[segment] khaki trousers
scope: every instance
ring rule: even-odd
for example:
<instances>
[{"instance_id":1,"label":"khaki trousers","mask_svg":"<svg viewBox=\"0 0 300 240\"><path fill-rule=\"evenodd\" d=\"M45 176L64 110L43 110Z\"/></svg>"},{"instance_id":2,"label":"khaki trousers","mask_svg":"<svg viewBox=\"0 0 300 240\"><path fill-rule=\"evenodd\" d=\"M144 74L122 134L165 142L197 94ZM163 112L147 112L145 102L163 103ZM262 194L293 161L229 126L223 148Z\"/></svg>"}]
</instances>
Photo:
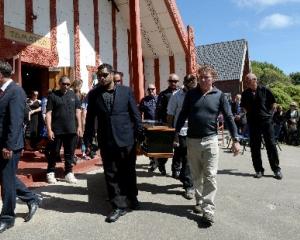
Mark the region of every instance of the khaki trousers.
<instances>
[{"instance_id":1,"label":"khaki trousers","mask_svg":"<svg viewBox=\"0 0 300 240\"><path fill-rule=\"evenodd\" d=\"M215 209L215 205L214 201L217 189L216 177L218 169L219 151L218 140L218 136L211 136L200 139L187 138L187 153L188 159L190 166L195 189L196 204L200 204L203 211L209 213L214 214Z\"/></svg>"}]
</instances>

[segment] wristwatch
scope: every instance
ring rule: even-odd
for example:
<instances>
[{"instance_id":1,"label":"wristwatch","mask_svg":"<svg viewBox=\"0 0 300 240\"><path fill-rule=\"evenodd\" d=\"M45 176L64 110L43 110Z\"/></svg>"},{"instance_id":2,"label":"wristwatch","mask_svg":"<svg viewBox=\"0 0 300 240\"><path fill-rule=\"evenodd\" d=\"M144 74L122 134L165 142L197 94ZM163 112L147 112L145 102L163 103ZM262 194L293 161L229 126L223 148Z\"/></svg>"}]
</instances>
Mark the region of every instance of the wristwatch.
<instances>
[{"instance_id":1,"label":"wristwatch","mask_svg":"<svg viewBox=\"0 0 300 240\"><path fill-rule=\"evenodd\" d=\"M236 137L232 138L232 139L234 143L239 142L239 138L237 137Z\"/></svg>"}]
</instances>

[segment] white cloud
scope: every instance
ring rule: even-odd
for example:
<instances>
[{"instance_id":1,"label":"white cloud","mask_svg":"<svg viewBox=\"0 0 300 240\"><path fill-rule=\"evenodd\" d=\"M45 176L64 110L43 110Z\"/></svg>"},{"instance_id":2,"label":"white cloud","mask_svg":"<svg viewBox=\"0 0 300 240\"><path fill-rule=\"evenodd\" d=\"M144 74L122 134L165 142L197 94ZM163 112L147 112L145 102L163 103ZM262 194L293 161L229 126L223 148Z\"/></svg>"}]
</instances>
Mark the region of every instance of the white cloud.
<instances>
[{"instance_id":1,"label":"white cloud","mask_svg":"<svg viewBox=\"0 0 300 240\"><path fill-rule=\"evenodd\" d=\"M287 3L300 3L300 0L234 0L232 1L238 5L238 6L243 7L258 7L256 6L264 7L276 5Z\"/></svg>"},{"instance_id":2,"label":"white cloud","mask_svg":"<svg viewBox=\"0 0 300 240\"><path fill-rule=\"evenodd\" d=\"M262 29L280 29L289 27L296 24L297 22L294 18L289 16L277 13L270 15L262 19L259 25L259 28Z\"/></svg>"}]
</instances>

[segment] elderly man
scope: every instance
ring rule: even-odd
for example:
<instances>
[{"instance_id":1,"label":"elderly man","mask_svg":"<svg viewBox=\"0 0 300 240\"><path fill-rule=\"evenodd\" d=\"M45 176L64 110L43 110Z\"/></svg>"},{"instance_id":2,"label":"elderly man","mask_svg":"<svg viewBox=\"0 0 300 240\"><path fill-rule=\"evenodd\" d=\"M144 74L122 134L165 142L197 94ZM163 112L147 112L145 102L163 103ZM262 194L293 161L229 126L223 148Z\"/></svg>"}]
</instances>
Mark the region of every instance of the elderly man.
<instances>
[{"instance_id":1,"label":"elderly man","mask_svg":"<svg viewBox=\"0 0 300 240\"><path fill-rule=\"evenodd\" d=\"M143 120L147 121L148 120L155 120L155 115L157 100L156 88L154 84L150 83L148 86L147 91L148 95L143 98L142 99L139 106L139 109L142 114ZM155 159L151 157L150 160L150 166L149 171L152 172L157 168L158 164L157 159Z\"/></svg>"},{"instance_id":2,"label":"elderly man","mask_svg":"<svg viewBox=\"0 0 300 240\"><path fill-rule=\"evenodd\" d=\"M261 151L262 137L263 136L265 144L270 165L276 179L282 179L282 175L281 170L279 166L279 161L278 152L276 146L276 142L274 134L274 130L272 118L275 102L275 98L270 90L264 86L258 84L256 75L250 72L246 77L246 83L247 89L242 93L241 106L245 109L247 118L247 122L249 127L250 141L251 155L253 164L255 171L254 178L261 178L264 174L264 169L262 165Z\"/></svg>"},{"instance_id":3,"label":"elderly man","mask_svg":"<svg viewBox=\"0 0 300 240\"><path fill-rule=\"evenodd\" d=\"M218 137L218 128L217 119L220 112L223 114L233 141L233 151L236 156L239 152L240 146L237 137L237 129L233 119L230 106L226 97L222 92L212 85L216 77L216 72L211 66L202 66L197 71L197 76L198 86L187 93L176 126L176 132L179 133L184 124L186 119L188 119L187 144L187 155L191 170L196 194L196 204L195 211L199 212L203 212L203 221L210 225L214 223L215 201L214 201L217 190L217 186L216 177L218 169L219 154Z\"/></svg>"}]
</instances>

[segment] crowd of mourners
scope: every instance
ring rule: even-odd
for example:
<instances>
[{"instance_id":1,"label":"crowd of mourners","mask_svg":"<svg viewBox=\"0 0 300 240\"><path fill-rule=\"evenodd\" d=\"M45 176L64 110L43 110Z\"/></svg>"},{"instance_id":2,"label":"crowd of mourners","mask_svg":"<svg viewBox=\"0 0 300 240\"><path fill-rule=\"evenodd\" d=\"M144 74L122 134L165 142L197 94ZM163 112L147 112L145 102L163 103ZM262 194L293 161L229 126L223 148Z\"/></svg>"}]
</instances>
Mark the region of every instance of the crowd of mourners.
<instances>
[{"instance_id":1,"label":"crowd of mourners","mask_svg":"<svg viewBox=\"0 0 300 240\"><path fill-rule=\"evenodd\" d=\"M185 199L196 199L194 211L200 215L203 222L212 225L215 219L215 197L217 190L216 178L219 158L219 143L218 139L219 121L224 122L232 140L232 153L238 155L240 148L240 137L247 135L250 140L251 156L256 178L264 177L264 171L261 154L261 145L263 140L267 151L269 163L276 179L281 180L283 176L281 171L276 145L277 141L299 146L299 113L296 102L292 102L288 111L284 113L281 106L277 105L271 90L259 84L255 74L249 73L246 78L246 89L241 94L237 94L232 102L224 93L213 85L218 75L212 66L199 66L195 73L186 75L180 85L181 80L177 74L173 73L168 76L166 89L157 94L155 84L149 83L147 87L147 95L137 104L131 88L123 85L123 74L113 69L111 65L104 63L97 68L97 78L88 94L81 92L83 81L79 79L72 81L65 75L58 80L59 89L48 90L47 95L39 99L39 92L34 90L26 99L24 90L11 79L11 66L6 62L0 61L0 167L3 205L0 217L0 233L14 225L16 196L28 204L29 211L24 221L29 221L35 213L41 202L41 197L28 190L16 176L16 168L22 149L43 151L48 163L46 177L48 184L54 184L58 181L55 175L57 162L61 161L60 154L63 145L66 183L76 184L77 180L72 168L79 158L87 160L95 157L96 151L100 150L104 171L108 197L113 210L106 218L106 222L114 222L127 213L128 209L135 210L140 208L136 178L136 145L144 140L143 122L164 125L175 129L174 148L171 169L172 177L181 181ZM150 158L149 173L158 170L163 176L167 175L166 163L168 158ZM81 149L81 154L75 155L75 148Z\"/></svg>"}]
</instances>

